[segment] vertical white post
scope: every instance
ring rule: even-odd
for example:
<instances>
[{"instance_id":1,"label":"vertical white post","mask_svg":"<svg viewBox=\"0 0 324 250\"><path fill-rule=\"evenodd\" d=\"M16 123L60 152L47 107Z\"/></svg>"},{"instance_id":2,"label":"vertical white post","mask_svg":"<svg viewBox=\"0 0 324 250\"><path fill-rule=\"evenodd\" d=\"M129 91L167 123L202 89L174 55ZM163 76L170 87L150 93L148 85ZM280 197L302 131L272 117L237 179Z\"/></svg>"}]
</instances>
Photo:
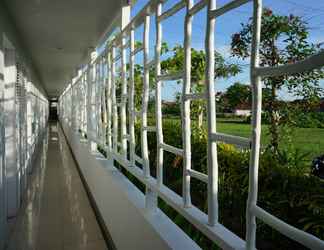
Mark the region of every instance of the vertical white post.
<instances>
[{"instance_id":1,"label":"vertical white post","mask_svg":"<svg viewBox=\"0 0 324 250\"><path fill-rule=\"evenodd\" d=\"M123 29L126 27L130 20L130 5L126 5L122 7L121 20L121 28L122 32L121 45L121 58L122 76L121 97L120 115L121 123L121 147L123 156L126 160L127 156L127 137L126 139L127 133L126 113L127 99L127 77L126 70L127 72L126 57L126 47L125 49L126 43L126 33L123 33Z\"/></svg>"},{"instance_id":2,"label":"vertical white post","mask_svg":"<svg viewBox=\"0 0 324 250\"><path fill-rule=\"evenodd\" d=\"M106 64L107 62L105 57L103 57L102 62L102 97L103 109L102 107L103 113L103 119L102 134L102 138L103 136L102 142L105 148L107 145L107 118L108 120L107 113L107 76L105 73Z\"/></svg>"},{"instance_id":3,"label":"vertical white post","mask_svg":"<svg viewBox=\"0 0 324 250\"><path fill-rule=\"evenodd\" d=\"M87 71L85 71L83 77L83 83L84 89L83 87L84 94L83 92L84 96L83 103L84 101L83 106L84 104L83 111L84 112L83 119L83 129L84 133L87 133L87 116L88 118L87 109L87 95L88 97L87 92L88 91L87 84Z\"/></svg>"},{"instance_id":4,"label":"vertical white post","mask_svg":"<svg viewBox=\"0 0 324 250\"><path fill-rule=\"evenodd\" d=\"M216 133L216 117L215 96L214 83L215 85L214 76L214 72L215 68L214 63L214 38L215 18L211 17L210 12L216 8L216 0L208 0L207 15L207 28L206 39L205 43L207 56L206 59L206 70L207 104L208 137L207 150L208 178L208 222L210 226L214 226L218 220L218 172L217 149L217 145L216 141L211 140L212 135Z\"/></svg>"},{"instance_id":5,"label":"vertical white post","mask_svg":"<svg viewBox=\"0 0 324 250\"><path fill-rule=\"evenodd\" d=\"M107 100L107 111L108 115L107 120L107 136L108 148L108 152L106 153L111 153L112 151L112 128L111 130L112 122L112 69L111 71L112 65L111 52L108 51L107 56Z\"/></svg>"},{"instance_id":6,"label":"vertical white post","mask_svg":"<svg viewBox=\"0 0 324 250\"><path fill-rule=\"evenodd\" d=\"M251 60L251 69L250 73L251 77L252 93L252 127L253 129L251 138L252 142L252 146L250 158L249 177L249 188L247 205L246 216L246 249L255 249L256 231L256 219L254 214L252 213L251 208L257 204L258 184L258 174L259 162L260 146L261 124L262 100L262 89L260 79L260 77L254 75L254 69L259 66L259 51L261 28L262 6L262 0L254 0L253 27L252 47Z\"/></svg>"},{"instance_id":7,"label":"vertical white post","mask_svg":"<svg viewBox=\"0 0 324 250\"><path fill-rule=\"evenodd\" d=\"M92 99L91 94L92 96L92 87L91 74L92 68L91 70L91 65L89 64L87 69L86 76L87 94L87 108L86 106L87 112L86 110L87 116L87 138L89 146L90 146L91 142L92 130L92 121L91 123L92 116L91 112L92 110L91 103ZM64 110L67 109L65 98L66 93L64 96L64 107L63 105ZM65 111L64 112L65 114Z\"/></svg>"},{"instance_id":8,"label":"vertical white post","mask_svg":"<svg viewBox=\"0 0 324 250\"><path fill-rule=\"evenodd\" d=\"M123 36L126 34L123 34L121 46L121 58L122 76L121 97L121 105L120 109L121 123L121 133L122 153L124 158L126 159L127 157L127 139L126 137L127 133L126 114L127 94L127 75L126 70L127 72L126 57L126 47L125 49L126 43L126 38Z\"/></svg>"},{"instance_id":9,"label":"vertical white post","mask_svg":"<svg viewBox=\"0 0 324 250\"><path fill-rule=\"evenodd\" d=\"M118 127L118 112L117 108L116 91L115 72L115 61L114 63L115 55L115 45L113 45L113 46L111 49L111 80L112 88L111 86L112 96L112 109L113 133L113 149L114 153L117 153L118 151Z\"/></svg>"},{"instance_id":10,"label":"vertical white post","mask_svg":"<svg viewBox=\"0 0 324 250\"><path fill-rule=\"evenodd\" d=\"M161 74L161 62L160 58L161 54L162 32L162 27L161 23L158 19L162 12L162 4L160 1L157 5L156 14L156 44L155 57L156 63L155 61L156 68L155 70L156 88L155 100L156 104L156 127L157 149L157 167L156 165L157 171L157 184L161 187L163 184L163 148L160 146L163 142L163 136L162 111L161 88L162 82L157 76Z\"/></svg>"},{"instance_id":11,"label":"vertical white post","mask_svg":"<svg viewBox=\"0 0 324 250\"><path fill-rule=\"evenodd\" d=\"M87 73L83 72L82 81L82 132L85 133L86 131L86 95L87 97L86 92L86 74Z\"/></svg>"},{"instance_id":12,"label":"vertical white post","mask_svg":"<svg viewBox=\"0 0 324 250\"><path fill-rule=\"evenodd\" d=\"M129 120L130 148L130 158L131 166L135 166L135 116L134 97L135 93L134 88L135 88L134 75L134 68L135 58L134 54L135 46L134 29L133 28L130 32L130 57L129 64L130 62L129 81L130 82L129 89Z\"/></svg>"},{"instance_id":13,"label":"vertical white post","mask_svg":"<svg viewBox=\"0 0 324 250\"><path fill-rule=\"evenodd\" d=\"M185 69L184 78L182 93L182 119L183 147L184 151L183 172L183 198L184 206L188 208L191 204L190 183L190 176L187 171L191 169L191 131L190 108L190 99L184 97L188 94L190 94L191 88L191 50L192 16L189 15L189 10L193 5L193 0L187 0L187 11L185 19L184 45L184 61L185 59L184 65Z\"/></svg>"},{"instance_id":14,"label":"vertical white post","mask_svg":"<svg viewBox=\"0 0 324 250\"><path fill-rule=\"evenodd\" d=\"M75 133L76 129L76 121L77 117L76 112L76 94L77 88L75 84L76 82L77 77L76 77L72 79L71 90L70 88L71 94L71 121L72 129Z\"/></svg>"},{"instance_id":15,"label":"vertical white post","mask_svg":"<svg viewBox=\"0 0 324 250\"><path fill-rule=\"evenodd\" d=\"M143 59L144 67L144 76L143 87L142 110L142 115L141 134L142 132L141 141L142 152L143 164L144 176L148 178L150 175L149 159L148 150L147 129L147 113L148 109L149 91L149 68L147 64L148 64L149 52L149 42L150 16L146 13L144 24L143 45L144 61Z\"/></svg>"},{"instance_id":16,"label":"vertical white post","mask_svg":"<svg viewBox=\"0 0 324 250\"><path fill-rule=\"evenodd\" d=\"M150 14L146 13L144 24L143 44L144 60L143 59L144 67L144 78L143 87L142 110L141 139L142 152L144 176L148 179L150 177L149 154L148 149L147 126L147 114L148 110L149 92L149 68L148 64L149 58L149 41L150 19ZM151 212L155 212L157 208L157 194L152 190L148 187L146 187L146 201L145 205L147 210Z\"/></svg>"},{"instance_id":17,"label":"vertical white post","mask_svg":"<svg viewBox=\"0 0 324 250\"><path fill-rule=\"evenodd\" d=\"M104 145L104 135L103 131L104 125L104 119L103 121L104 115L104 86L103 81L104 81L102 68L103 66L103 59L101 56L98 63L99 64L98 67L99 74L98 79L98 90L99 108L98 113L99 113L98 117L99 129L98 133L99 135L99 141L101 145Z\"/></svg>"},{"instance_id":18,"label":"vertical white post","mask_svg":"<svg viewBox=\"0 0 324 250\"><path fill-rule=\"evenodd\" d=\"M93 120L94 124L95 131L94 136L95 134L95 140L97 143L100 139L99 133L100 129L99 130L100 122L99 118L100 104L100 95L99 90L100 84L99 65L99 60L94 63L94 74L93 83L95 92L94 96L95 112L94 110L95 115L95 119Z\"/></svg>"}]
</instances>

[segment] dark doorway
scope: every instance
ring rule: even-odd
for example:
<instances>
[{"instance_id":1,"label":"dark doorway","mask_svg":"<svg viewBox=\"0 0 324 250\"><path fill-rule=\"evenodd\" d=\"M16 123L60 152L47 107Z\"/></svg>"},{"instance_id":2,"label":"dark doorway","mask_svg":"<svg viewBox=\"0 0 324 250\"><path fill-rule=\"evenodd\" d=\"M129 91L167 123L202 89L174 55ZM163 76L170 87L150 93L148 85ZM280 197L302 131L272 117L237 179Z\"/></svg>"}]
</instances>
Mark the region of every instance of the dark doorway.
<instances>
[{"instance_id":1,"label":"dark doorway","mask_svg":"<svg viewBox=\"0 0 324 250\"><path fill-rule=\"evenodd\" d=\"M51 100L50 101L50 105L49 120L52 121L57 121L58 119L57 109L58 103L57 99L53 100L55 99Z\"/></svg>"}]
</instances>

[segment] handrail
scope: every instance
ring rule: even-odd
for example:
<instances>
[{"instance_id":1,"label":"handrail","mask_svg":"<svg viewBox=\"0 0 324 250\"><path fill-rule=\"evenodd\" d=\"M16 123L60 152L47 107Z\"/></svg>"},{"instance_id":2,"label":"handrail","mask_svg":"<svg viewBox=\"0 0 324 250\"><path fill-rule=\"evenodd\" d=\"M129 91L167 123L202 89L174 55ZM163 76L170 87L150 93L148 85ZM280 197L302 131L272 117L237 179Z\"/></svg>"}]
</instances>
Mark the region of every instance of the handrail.
<instances>
[{"instance_id":1,"label":"handrail","mask_svg":"<svg viewBox=\"0 0 324 250\"><path fill-rule=\"evenodd\" d=\"M66 119L72 126L78 123L82 124L82 129L89 136L88 140L103 144L108 156L116 161L150 190L145 195L148 208L156 208L156 196L162 199L219 246L226 249L255 249L256 235L256 218L260 219L273 228L303 245L316 249L324 248L323 241L280 220L257 206L258 188L258 172L260 152L261 126L262 77L297 73L324 67L324 50L297 63L272 67L260 67L258 63L261 30L262 0L234 0L216 9L216 0L201 0L194 4L193 0L180 0L165 12L161 9L166 0L151 0L142 9L126 26L123 30L110 41L100 55L89 64L75 80L74 84L67 87L59 98L62 120ZM214 48L215 20L220 16L249 2L253 2L253 30L251 60L251 80L253 100L252 107L252 130L251 139L220 133L216 129ZM247 204L247 233L244 241L220 224L218 218L218 171L217 142L222 142L237 145L250 153L249 179L249 190ZM184 68L178 72L163 73L161 69L162 24L165 19L177 13L185 8L184 35ZM182 79L183 83L181 103L182 147L178 148L165 143L163 136L162 107L162 84L166 81L174 81ZM192 17L205 8L207 8L206 54L206 93L191 93L191 53ZM207 158L208 175L191 169L191 100L207 100L207 127L208 131ZM181 157L183 166L182 197L175 193L163 184L163 155L165 151ZM208 190L208 213L202 212L191 203L190 178L195 178L207 184ZM143 85L140 110L135 110L134 72L135 54L143 50ZM148 125L148 105L150 90L150 70L154 67L155 80L155 108L156 122L155 126ZM149 159L148 132L154 132L157 141L156 178L151 177ZM153 14L155 18L155 56L149 60L150 36L150 18ZM135 147L135 122L138 118L141 122L140 136L141 144L141 155L136 155ZM144 32L141 47L135 48L134 32L137 27L144 24ZM121 59L121 79L117 79L116 58ZM123 100L118 102L119 89ZM81 85L88 91L77 90ZM120 55L116 56L116 48L120 49ZM104 116L100 110L106 110ZM142 165L142 169L135 166Z\"/></svg>"}]
</instances>

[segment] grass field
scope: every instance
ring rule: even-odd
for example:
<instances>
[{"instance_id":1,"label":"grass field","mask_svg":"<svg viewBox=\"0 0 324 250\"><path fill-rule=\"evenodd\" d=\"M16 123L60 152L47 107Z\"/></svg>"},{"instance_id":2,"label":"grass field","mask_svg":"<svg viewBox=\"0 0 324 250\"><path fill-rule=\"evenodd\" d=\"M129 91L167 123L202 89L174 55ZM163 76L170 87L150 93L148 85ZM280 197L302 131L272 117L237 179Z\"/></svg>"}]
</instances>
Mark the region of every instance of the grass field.
<instances>
[{"instance_id":1,"label":"grass field","mask_svg":"<svg viewBox=\"0 0 324 250\"><path fill-rule=\"evenodd\" d=\"M306 158L312 158L321 154L324 154L324 129L316 128L294 128L292 136L292 142L296 148L305 153L309 153L309 157ZM239 123L238 121L225 119L218 119L217 128L218 131L224 133L245 137L250 137L251 133L251 127L249 124ZM267 144L269 140L268 129L267 125L262 125L262 133L261 140L263 145ZM280 146L286 146L285 144Z\"/></svg>"},{"instance_id":2,"label":"grass field","mask_svg":"<svg viewBox=\"0 0 324 250\"><path fill-rule=\"evenodd\" d=\"M296 149L298 149L303 153L310 153L306 158L310 160L319 155L324 154L324 129L316 128L295 128L292 135L292 142ZM217 118L217 131L223 133L239 136L245 137L247 138L251 136L251 128L250 124L245 124L239 119L221 118ZM262 125L262 132L261 141L263 145L267 144L269 140L268 129L268 125ZM179 118L166 118L169 120L177 120L180 122ZM279 145L284 147L287 145Z\"/></svg>"}]
</instances>

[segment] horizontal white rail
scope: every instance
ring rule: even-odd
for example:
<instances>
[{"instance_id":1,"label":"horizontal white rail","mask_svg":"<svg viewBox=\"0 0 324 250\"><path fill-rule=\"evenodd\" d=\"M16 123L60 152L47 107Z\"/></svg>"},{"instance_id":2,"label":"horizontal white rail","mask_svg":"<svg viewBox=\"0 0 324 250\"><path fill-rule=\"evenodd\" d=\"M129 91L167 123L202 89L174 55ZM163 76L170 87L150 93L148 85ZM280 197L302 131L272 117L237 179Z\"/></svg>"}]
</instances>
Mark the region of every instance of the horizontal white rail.
<instances>
[{"instance_id":1,"label":"horizontal white rail","mask_svg":"<svg viewBox=\"0 0 324 250\"><path fill-rule=\"evenodd\" d=\"M220 16L224 14L249 2L253 0L234 0L230 2L221 7L211 11L211 13L210 18L214 18Z\"/></svg>"},{"instance_id":2,"label":"horizontal white rail","mask_svg":"<svg viewBox=\"0 0 324 250\"><path fill-rule=\"evenodd\" d=\"M256 217L257 217L270 226L286 236L291 239L294 240L311 249L324 249L324 242L316 237L303 231L296 228L286 223L257 206L253 206L250 208L252 213L254 213Z\"/></svg>"},{"instance_id":3,"label":"horizontal white rail","mask_svg":"<svg viewBox=\"0 0 324 250\"><path fill-rule=\"evenodd\" d=\"M156 132L156 127L152 126L146 126L148 127L143 127L143 130L145 130L149 132Z\"/></svg>"},{"instance_id":4,"label":"horizontal white rail","mask_svg":"<svg viewBox=\"0 0 324 250\"><path fill-rule=\"evenodd\" d=\"M207 0L201 0L191 8L189 10L188 15L191 16L195 15L198 12L206 6L206 4Z\"/></svg>"},{"instance_id":5,"label":"horizontal white rail","mask_svg":"<svg viewBox=\"0 0 324 250\"><path fill-rule=\"evenodd\" d=\"M121 54L118 54L113 60L113 62L116 62L120 60L121 58Z\"/></svg>"},{"instance_id":6,"label":"horizontal white rail","mask_svg":"<svg viewBox=\"0 0 324 250\"><path fill-rule=\"evenodd\" d=\"M142 113L141 111L134 111L134 115L139 117L143 114Z\"/></svg>"},{"instance_id":7,"label":"horizontal white rail","mask_svg":"<svg viewBox=\"0 0 324 250\"><path fill-rule=\"evenodd\" d=\"M143 164L143 159L137 155L135 153L134 156L135 161L141 164Z\"/></svg>"},{"instance_id":8,"label":"horizontal white rail","mask_svg":"<svg viewBox=\"0 0 324 250\"><path fill-rule=\"evenodd\" d=\"M186 1L181 0L181 1L177 3L161 15L158 17L158 21L161 21L169 17L170 17L186 6Z\"/></svg>"},{"instance_id":9,"label":"horizontal white rail","mask_svg":"<svg viewBox=\"0 0 324 250\"><path fill-rule=\"evenodd\" d=\"M231 135L220 133L214 133L216 134L211 134L210 139L219 142L224 142L230 144L237 145L247 149L250 149L251 145L251 141L250 139L238 136Z\"/></svg>"},{"instance_id":10,"label":"horizontal white rail","mask_svg":"<svg viewBox=\"0 0 324 250\"><path fill-rule=\"evenodd\" d=\"M150 177L148 178L144 177L142 169L134 167L130 167L128 161L124 166L126 169L141 182L155 192L173 208L183 216L189 221L195 225L198 229L219 245L222 249L241 250L245 249L245 242L240 238L230 231L225 227L218 223L213 226L208 226L208 219L207 215L200 210L195 207L183 208L183 201L181 197L170 189L163 185L161 186L156 184L155 178ZM125 160L119 160L120 163Z\"/></svg>"},{"instance_id":11,"label":"horizontal white rail","mask_svg":"<svg viewBox=\"0 0 324 250\"><path fill-rule=\"evenodd\" d=\"M205 174L192 169L188 169L187 172L188 175L197 179L205 183L208 183L208 175Z\"/></svg>"},{"instance_id":12,"label":"horizontal white rail","mask_svg":"<svg viewBox=\"0 0 324 250\"><path fill-rule=\"evenodd\" d=\"M166 151L167 151L174 154L181 156L183 156L183 149L180 149L170 145L163 143L162 142L159 146Z\"/></svg>"},{"instance_id":13,"label":"horizontal white rail","mask_svg":"<svg viewBox=\"0 0 324 250\"><path fill-rule=\"evenodd\" d=\"M253 71L254 74L258 76L265 77L278 76L283 75L287 75L292 74L318 69L324 66L324 51L322 51L303 60L295 63L272 67L256 67Z\"/></svg>"},{"instance_id":14,"label":"horizontal white rail","mask_svg":"<svg viewBox=\"0 0 324 250\"><path fill-rule=\"evenodd\" d=\"M183 78L183 72L173 72L175 73L171 73L160 75L157 76L157 79L161 81L168 81L179 80Z\"/></svg>"},{"instance_id":15,"label":"horizontal white rail","mask_svg":"<svg viewBox=\"0 0 324 250\"><path fill-rule=\"evenodd\" d=\"M126 134L121 137L124 139L130 140L128 139L130 139L130 135L128 134Z\"/></svg>"},{"instance_id":16,"label":"horizontal white rail","mask_svg":"<svg viewBox=\"0 0 324 250\"><path fill-rule=\"evenodd\" d=\"M187 100L199 100L208 98L206 96L206 94L202 93L192 93L184 95L184 99Z\"/></svg>"},{"instance_id":17,"label":"horizontal white rail","mask_svg":"<svg viewBox=\"0 0 324 250\"><path fill-rule=\"evenodd\" d=\"M135 48L135 50L130 53L133 55L135 55L143 50L143 46L138 46L140 47Z\"/></svg>"},{"instance_id":18,"label":"horizontal white rail","mask_svg":"<svg viewBox=\"0 0 324 250\"><path fill-rule=\"evenodd\" d=\"M121 155L116 153L117 152L113 152L112 155L114 160L115 160L121 165L124 167L130 168L129 167L133 165L126 159Z\"/></svg>"},{"instance_id":19,"label":"horizontal white rail","mask_svg":"<svg viewBox=\"0 0 324 250\"><path fill-rule=\"evenodd\" d=\"M175 209L197 228L220 247L227 249L255 249L256 230L255 215L280 232L308 247L323 248L323 241L283 222L256 206L258 199L258 169L260 153L261 123L259 118L262 112L261 101L262 94L261 77L298 73L320 68L324 65L324 55L323 51L304 60L291 64L265 68L258 65L262 10L262 0L234 0L220 7L216 7L216 0L181 0L163 13L162 8L166 0L151 0L144 7L108 45L104 51L88 65L81 75L63 93L60 98L60 109L63 121L74 128L76 122L82 125L82 130L86 132L89 141L98 142L108 153L108 157L115 160L143 183L150 192L146 192L145 196L148 207L156 207L154 200L158 196ZM215 19L224 14L249 2L253 2L253 21L251 61L251 81L253 98L252 113L252 128L251 139L216 132L216 115L215 66L214 51ZM233 144L250 152L249 189L248 207L246 220L247 226L246 243L219 223L218 216L218 173L217 142ZM183 80L181 107L182 141L182 149L164 143L162 115L162 100L161 91L164 81L177 81ZM185 11L183 46L184 50L183 71L163 73L161 66L162 34L163 20L181 11ZM207 145L208 175L191 169L191 104L192 100L206 100L208 141ZM206 7L207 20L205 40L206 65L205 70L206 93L191 93L192 84L191 61L192 17ZM179 196L163 185L163 157L164 151L183 157L183 194ZM208 204L208 212L204 213L191 204L190 177L195 178L207 184ZM140 106L135 106L135 98L137 94L135 82L135 55L143 50L143 84ZM156 180L150 174L149 146L147 132L155 132L157 149L156 164ZM155 108L156 126L148 126L148 105L152 87L154 87L156 101ZM134 34L138 26L145 24L140 46L136 47ZM152 44L150 22L151 16L155 16L155 44ZM135 126L140 123L140 137L135 136ZM78 118L75 117L76 106L82 111ZM141 144L139 156L135 153L135 146ZM151 81L151 72L154 68L155 86ZM80 103L71 100L76 96L82 96ZM153 46L156 52L152 58L149 52Z\"/></svg>"},{"instance_id":20,"label":"horizontal white rail","mask_svg":"<svg viewBox=\"0 0 324 250\"><path fill-rule=\"evenodd\" d=\"M146 67L150 68L154 66L155 62L155 59L154 59L150 61L146 64Z\"/></svg>"}]
</instances>

